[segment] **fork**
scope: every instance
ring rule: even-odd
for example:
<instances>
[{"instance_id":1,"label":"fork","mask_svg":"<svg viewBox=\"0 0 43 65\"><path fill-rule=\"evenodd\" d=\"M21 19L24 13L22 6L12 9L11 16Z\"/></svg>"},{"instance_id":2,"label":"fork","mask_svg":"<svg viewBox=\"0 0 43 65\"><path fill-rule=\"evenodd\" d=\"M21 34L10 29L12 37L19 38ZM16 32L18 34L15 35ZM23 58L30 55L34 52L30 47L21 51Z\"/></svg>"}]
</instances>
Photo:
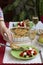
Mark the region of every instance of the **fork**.
<instances>
[{"instance_id":1,"label":"fork","mask_svg":"<svg viewBox=\"0 0 43 65\"><path fill-rule=\"evenodd\" d=\"M26 50L24 48L19 46L12 43L12 45L7 45L3 43L4 44L0 43L0 48L2 46L9 47L14 50Z\"/></svg>"},{"instance_id":2,"label":"fork","mask_svg":"<svg viewBox=\"0 0 43 65\"><path fill-rule=\"evenodd\" d=\"M39 50L40 57L42 64L43 62L43 58L42 57L41 50Z\"/></svg>"}]
</instances>

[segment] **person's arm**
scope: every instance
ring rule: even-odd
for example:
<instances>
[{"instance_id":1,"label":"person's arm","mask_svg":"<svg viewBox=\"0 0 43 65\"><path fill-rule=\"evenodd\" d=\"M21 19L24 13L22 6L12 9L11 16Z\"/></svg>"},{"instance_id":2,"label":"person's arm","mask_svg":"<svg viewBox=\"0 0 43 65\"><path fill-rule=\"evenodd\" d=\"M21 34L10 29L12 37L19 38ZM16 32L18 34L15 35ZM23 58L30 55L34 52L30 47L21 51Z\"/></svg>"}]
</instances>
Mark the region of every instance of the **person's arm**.
<instances>
[{"instance_id":1,"label":"person's arm","mask_svg":"<svg viewBox=\"0 0 43 65\"><path fill-rule=\"evenodd\" d=\"M3 21L1 21L0 24L0 32L4 39L9 42L13 42L13 36L10 30L8 29ZM5 36L5 34L6 34L6 35Z\"/></svg>"},{"instance_id":2,"label":"person's arm","mask_svg":"<svg viewBox=\"0 0 43 65\"><path fill-rule=\"evenodd\" d=\"M2 28L6 28L5 23L2 21L0 21L0 30Z\"/></svg>"},{"instance_id":3,"label":"person's arm","mask_svg":"<svg viewBox=\"0 0 43 65\"><path fill-rule=\"evenodd\" d=\"M9 42L11 43L13 41L13 37L11 32L6 26L4 22L4 18L2 9L0 7L0 32L4 39Z\"/></svg>"},{"instance_id":4,"label":"person's arm","mask_svg":"<svg viewBox=\"0 0 43 65\"><path fill-rule=\"evenodd\" d=\"M2 30L6 30L7 28L4 22L5 21L0 21L0 33L2 33L2 31L5 32Z\"/></svg>"}]
</instances>

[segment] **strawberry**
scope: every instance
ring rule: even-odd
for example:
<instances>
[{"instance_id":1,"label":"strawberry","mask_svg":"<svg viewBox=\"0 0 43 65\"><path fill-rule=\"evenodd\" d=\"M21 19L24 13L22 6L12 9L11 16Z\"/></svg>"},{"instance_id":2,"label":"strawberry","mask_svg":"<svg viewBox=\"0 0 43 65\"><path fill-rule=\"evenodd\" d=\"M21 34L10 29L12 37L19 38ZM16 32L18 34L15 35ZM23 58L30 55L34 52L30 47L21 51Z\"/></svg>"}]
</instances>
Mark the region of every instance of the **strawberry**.
<instances>
[{"instance_id":1,"label":"strawberry","mask_svg":"<svg viewBox=\"0 0 43 65\"><path fill-rule=\"evenodd\" d=\"M24 26L24 22L22 22L22 26Z\"/></svg>"},{"instance_id":2,"label":"strawberry","mask_svg":"<svg viewBox=\"0 0 43 65\"><path fill-rule=\"evenodd\" d=\"M27 55L31 55L31 51L33 50L27 50L26 53L27 51Z\"/></svg>"},{"instance_id":3,"label":"strawberry","mask_svg":"<svg viewBox=\"0 0 43 65\"><path fill-rule=\"evenodd\" d=\"M19 21L18 25L21 26L20 22Z\"/></svg>"},{"instance_id":4,"label":"strawberry","mask_svg":"<svg viewBox=\"0 0 43 65\"><path fill-rule=\"evenodd\" d=\"M23 57L23 52L22 53L21 51L20 56Z\"/></svg>"},{"instance_id":5,"label":"strawberry","mask_svg":"<svg viewBox=\"0 0 43 65\"><path fill-rule=\"evenodd\" d=\"M37 53L38 52L34 51L33 55L36 55Z\"/></svg>"}]
</instances>

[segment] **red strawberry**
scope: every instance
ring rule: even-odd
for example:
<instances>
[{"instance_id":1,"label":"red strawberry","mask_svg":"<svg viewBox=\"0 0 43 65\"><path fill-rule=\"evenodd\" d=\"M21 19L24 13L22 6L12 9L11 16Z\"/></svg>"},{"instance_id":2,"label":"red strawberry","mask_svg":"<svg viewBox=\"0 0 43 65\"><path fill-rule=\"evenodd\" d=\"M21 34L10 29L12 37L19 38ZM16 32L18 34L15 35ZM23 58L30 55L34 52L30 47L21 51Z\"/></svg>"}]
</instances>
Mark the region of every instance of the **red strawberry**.
<instances>
[{"instance_id":1,"label":"red strawberry","mask_svg":"<svg viewBox=\"0 0 43 65\"><path fill-rule=\"evenodd\" d=\"M33 50L27 50L26 53L27 51L27 55L31 55L31 51Z\"/></svg>"},{"instance_id":2,"label":"red strawberry","mask_svg":"<svg viewBox=\"0 0 43 65\"><path fill-rule=\"evenodd\" d=\"M34 51L33 55L36 55L37 53L38 52Z\"/></svg>"},{"instance_id":3,"label":"red strawberry","mask_svg":"<svg viewBox=\"0 0 43 65\"><path fill-rule=\"evenodd\" d=\"M24 26L24 22L22 22L22 26Z\"/></svg>"},{"instance_id":4,"label":"red strawberry","mask_svg":"<svg viewBox=\"0 0 43 65\"><path fill-rule=\"evenodd\" d=\"M20 22L19 21L18 25L21 26Z\"/></svg>"},{"instance_id":5,"label":"red strawberry","mask_svg":"<svg viewBox=\"0 0 43 65\"><path fill-rule=\"evenodd\" d=\"M20 56L23 57L23 52L22 53L21 51Z\"/></svg>"}]
</instances>

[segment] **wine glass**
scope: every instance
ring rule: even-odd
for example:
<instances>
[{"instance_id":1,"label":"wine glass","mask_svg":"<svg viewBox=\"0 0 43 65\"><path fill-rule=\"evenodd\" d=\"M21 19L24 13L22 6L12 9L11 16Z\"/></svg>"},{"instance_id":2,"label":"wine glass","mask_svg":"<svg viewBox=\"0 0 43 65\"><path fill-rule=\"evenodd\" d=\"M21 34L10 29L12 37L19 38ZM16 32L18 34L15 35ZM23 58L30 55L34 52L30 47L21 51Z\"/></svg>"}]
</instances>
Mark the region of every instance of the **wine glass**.
<instances>
[{"instance_id":1,"label":"wine glass","mask_svg":"<svg viewBox=\"0 0 43 65\"><path fill-rule=\"evenodd\" d=\"M35 25L35 29L36 27L37 22L38 24L39 18L38 17L32 17L32 20Z\"/></svg>"},{"instance_id":2,"label":"wine glass","mask_svg":"<svg viewBox=\"0 0 43 65\"><path fill-rule=\"evenodd\" d=\"M35 38L36 34L36 30L30 30L29 33L29 37L31 41L31 44L32 42Z\"/></svg>"}]
</instances>

